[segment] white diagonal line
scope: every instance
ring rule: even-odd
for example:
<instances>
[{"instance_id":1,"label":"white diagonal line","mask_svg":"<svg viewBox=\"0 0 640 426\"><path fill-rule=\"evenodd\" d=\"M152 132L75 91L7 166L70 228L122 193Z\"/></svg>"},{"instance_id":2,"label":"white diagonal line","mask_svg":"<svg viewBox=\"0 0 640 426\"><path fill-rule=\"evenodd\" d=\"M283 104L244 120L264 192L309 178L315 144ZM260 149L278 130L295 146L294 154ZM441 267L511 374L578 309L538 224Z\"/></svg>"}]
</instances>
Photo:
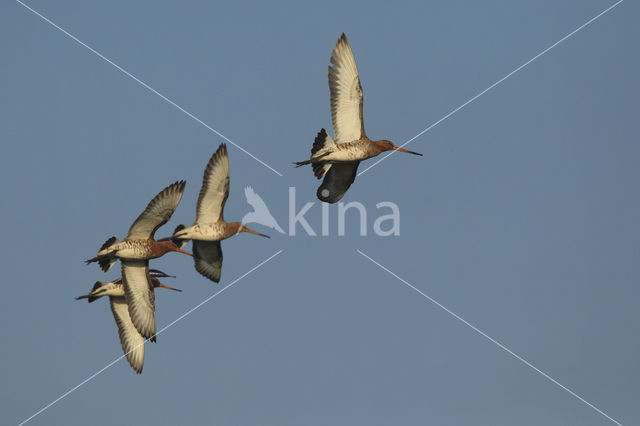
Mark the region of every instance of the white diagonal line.
<instances>
[{"instance_id":1,"label":"white diagonal line","mask_svg":"<svg viewBox=\"0 0 640 426\"><path fill-rule=\"evenodd\" d=\"M234 142L218 131L173 101L114 62L76 37L61 27L26 4L19 0L14 0L18 3L60 31L76 42L84 47L138 83L203 126L211 131L252 158L278 175L282 176L284 175L260 159L252 154L241 146Z\"/></svg>"},{"instance_id":2,"label":"white diagonal line","mask_svg":"<svg viewBox=\"0 0 640 426\"><path fill-rule=\"evenodd\" d=\"M621 426L621 423L617 421L589 402L541 370L519 355L472 324L411 284L358 249L356 251L361 255L412 289L461 322L496 345L500 348L538 373L576 398L614 423Z\"/></svg>"},{"instance_id":3,"label":"white diagonal line","mask_svg":"<svg viewBox=\"0 0 640 426\"><path fill-rule=\"evenodd\" d=\"M433 128L471 103L516 73L566 40L623 2L625 0L620 0L615 3L604 10L559 40L536 55L497 81L462 104L438 120L404 143L399 147L404 147ZM390 153L381 158L359 173L358 172L358 177L387 158L395 153L397 151L391 151Z\"/></svg>"},{"instance_id":4,"label":"white diagonal line","mask_svg":"<svg viewBox=\"0 0 640 426\"><path fill-rule=\"evenodd\" d=\"M140 346L145 344L143 343L136 346L126 353L120 356L75 386L64 393L29 417L18 424L18 426L22 426L63 399L65 398L82 386L90 381L115 364ZM192 313L199 308L247 276L283 252L283 248L277 252L234 280L223 288L192 308L158 331L156 335L160 334L171 327L176 323Z\"/></svg>"}]
</instances>

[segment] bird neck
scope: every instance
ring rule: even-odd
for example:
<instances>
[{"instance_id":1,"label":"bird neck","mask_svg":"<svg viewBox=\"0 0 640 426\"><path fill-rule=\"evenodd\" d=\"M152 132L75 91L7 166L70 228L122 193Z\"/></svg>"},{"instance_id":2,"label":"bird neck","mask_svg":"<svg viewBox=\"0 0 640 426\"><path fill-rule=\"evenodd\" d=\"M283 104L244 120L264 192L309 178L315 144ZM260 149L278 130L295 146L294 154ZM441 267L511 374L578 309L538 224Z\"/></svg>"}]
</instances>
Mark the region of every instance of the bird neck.
<instances>
[{"instance_id":1,"label":"bird neck","mask_svg":"<svg viewBox=\"0 0 640 426\"><path fill-rule=\"evenodd\" d=\"M384 140L375 140L377 141L372 141L372 145L377 152L379 153L387 151L392 149L389 145L388 141Z\"/></svg>"},{"instance_id":2,"label":"bird neck","mask_svg":"<svg viewBox=\"0 0 640 426\"><path fill-rule=\"evenodd\" d=\"M243 232L244 225L240 222L233 222L229 223L226 223L226 232L224 233L231 235L235 234L239 232Z\"/></svg>"},{"instance_id":3,"label":"bird neck","mask_svg":"<svg viewBox=\"0 0 640 426\"><path fill-rule=\"evenodd\" d=\"M154 257L160 257L170 251L175 251L175 244L170 241L153 241L152 248L151 252Z\"/></svg>"}]
</instances>

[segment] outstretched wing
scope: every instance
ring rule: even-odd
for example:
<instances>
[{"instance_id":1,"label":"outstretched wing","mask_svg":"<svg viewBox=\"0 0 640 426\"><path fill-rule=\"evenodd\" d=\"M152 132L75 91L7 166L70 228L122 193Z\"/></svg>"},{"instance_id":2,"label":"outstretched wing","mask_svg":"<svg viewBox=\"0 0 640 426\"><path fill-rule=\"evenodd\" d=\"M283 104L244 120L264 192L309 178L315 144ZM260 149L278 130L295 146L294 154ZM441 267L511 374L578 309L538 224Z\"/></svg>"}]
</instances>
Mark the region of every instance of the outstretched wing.
<instances>
[{"instance_id":1,"label":"outstretched wing","mask_svg":"<svg viewBox=\"0 0 640 426\"><path fill-rule=\"evenodd\" d=\"M322 201L329 203L336 203L342 198L354 181L356 176L359 161L355 161L351 162L345 162L333 164L325 176L322 184L317 191L317 197Z\"/></svg>"},{"instance_id":2,"label":"outstretched wing","mask_svg":"<svg viewBox=\"0 0 640 426\"><path fill-rule=\"evenodd\" d=\"M142 370L144 362L144 339L136 329L132 322L128 311L128 307L125 298L121 296L110 296L110 303L111 309L118 329L118 333L123 351L129 363L136 373L140 374Z\"/></svg>"},{"instance_id":3,"label":"outstretched wing","mask_svg":"<svg viewBox=\"0 0 640 426\"><path fill-rule=\"evenodd\" d=\"M332 64L329 68L330 101L335 140L336 143L344 143L358 140L365 136L363 120L363 93L353 53L344 32L335 46L330 60Z\"/></svg>"},{"instance_id":4,"label":"outstretched wing","mask_svg":"<svg viewBox=\"0 0 640 426\"><path fill-rule=\"evenodd\" d=\"M223 258L220 241L211 241L193 240L193 256L195 264L195 269L202 275L217 283L220 281L222 264Z\"/></svg>"},{"instance_id":5,"label":"outstretched wing","mask_svg":"<svg viewBox=\"0 0 640 426\"><path fill-rule=\"evenodd\" d=\"M206 167L203 178L203 182L198 199L196 213L196 223L214 223L223 218L223 211L229 192L229 164L226 144L223 143L211 157Z\"/></svg>"},{"instance_id":6,"label":"outstretched wing","mask_svg":"<svg viewBox=\"0 0 640 426\"><path fill-rule=\"evenodd\" d=\"M148 260L129 260L121 259L122 269L122 276L128 309L133 325L144 338L153 339L156 332L155 305L155 300L153 289L151 285L148 264Z\"/></svg>"},{"instance_id":7,"label":"outstretched wing","mask_svg":"<svg viewBox=\"0 0 640 426\"><path fill-rule=\"evenodd\" d=\"M130 228L126 240L146 239L153 238L157 229L169 220L180 201L186 185L186 181L178 181L165 188L153 198L146 208L135 221Z\"/></svg>"}]
</instances>

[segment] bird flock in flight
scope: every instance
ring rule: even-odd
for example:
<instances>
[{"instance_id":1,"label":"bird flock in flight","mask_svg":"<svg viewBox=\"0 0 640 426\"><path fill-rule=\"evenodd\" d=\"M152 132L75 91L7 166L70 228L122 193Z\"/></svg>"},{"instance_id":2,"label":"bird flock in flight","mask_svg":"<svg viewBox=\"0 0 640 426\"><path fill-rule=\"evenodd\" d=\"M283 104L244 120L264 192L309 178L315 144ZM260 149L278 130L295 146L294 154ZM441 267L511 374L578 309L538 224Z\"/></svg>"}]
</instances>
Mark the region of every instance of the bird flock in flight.
<instances>
[{"instance_id":1,"label":"bird flock in flight","mask_svg":"<svg viewBox=\"0 0 640 426\"><path fill-rule=\"evenodd\" d=\"M160 283L159 278L175 278L157 269L150 269L149 261L173 251L193 257L195 269L201 275L217 283L220 279L223 259L221 241L241 232L245 232L269 238L265 235L250 229L241 222L225 222L223 212L229 193L229 161L226 145L222 143L206 165L196 208L196 218L192 226L178 225L171 237L155 240L155 232L170 219L181 200L187 182L179 181L168 186L155 196L131 226L126 237L121 241L112 236L102 246L96 256L86 261L87 264L96 262L105 273L120 259L121 277L109 282L97 281L89 293L76 299L86 299L90 303L104 296L108 296L125 356L136 373L141 373L144 362L144 339L156 342L155 289L159 287L177 291L182 291ZM324 128L316 136L309 159L294 163L296 167L311 165L315 177L324 180L317 191L317 197L323 202L336 203L343 197L355 179L359 162L374 157L385 151L399 151L417 155L423 155L396 146L389 140L371 140L366 136L363 120L363 93L353 53L345 35L341 35L334 48L330 59L329 74L330 102L334 134L333 139ZM181 249L192 240L192 254Z\"/></svg>"}]
</instances>

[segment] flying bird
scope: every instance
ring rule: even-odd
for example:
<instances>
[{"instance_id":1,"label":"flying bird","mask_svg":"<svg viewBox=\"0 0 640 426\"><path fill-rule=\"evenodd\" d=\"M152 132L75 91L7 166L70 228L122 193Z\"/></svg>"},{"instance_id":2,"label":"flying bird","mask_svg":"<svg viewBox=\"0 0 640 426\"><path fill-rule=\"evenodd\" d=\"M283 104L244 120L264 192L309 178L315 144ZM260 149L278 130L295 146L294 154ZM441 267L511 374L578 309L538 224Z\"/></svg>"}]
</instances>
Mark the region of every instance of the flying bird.
<instances>
[{"instance_id":1,"label":"flying bird","mask_svg":"<svg viewBox=\"0 0 640 426\"><path fill-rule=\"evenodd\" d=\"M336 203L341 199L354 181L360 161L377 156L382 152L394 150L416 155L423 155L396 146L389 140L372 140L366 137L363 120L363 93L353 53L344 32L335 45L331 56L328 76L329 80L331 113L335 140L323 128L316 137L311 150L311 156L309 160L293 163L298 167L311 164L314 175L319 179L325 178L317 191L317 197L323 202Z\"/></svg>"},{"instance_id":2,"label":"flying bird","mask_svg":"<svg viewBox=\"0 0 640 426\"><path fill-rule=\"evenodd\" d=\"M113 281L107 282L96 281L90 293L74 298L77 300L88 299L88 304L104 296L115 296L120 295L124 296L124 290L121 276ZM175 276L169 275L157 269L150 269L151 283L156 287L169 288L158 281L157 278L175 278ZM181 292L182 290L170 288L172 289Z\"/></svg>"},{"instance_id":3,"label":"flying bird","mask_svg":"<svg viewBox=\"0 0 640 426\"><path fill-rule=\"evenodd\" d=\"M88 299L89 304L104 296L108 296L112 313L118 329L119 337L123 351L129 363L135 372L140 374L142 370L144 362L144 338L137 330L130 317L126 300L123 279L119 278L110 282L103 282L97 281L89 294L77 297L76 300ZM173 277L157 270L151 270L150 275L150 283L151 287L150 291L151 303L155 303L154 289L160 287L180 292L181 290L167 286L159 282L158 277ZM155 342L155 335L150 340Z\"/></svg>"},{"instance_id":4,"label":"flying bird","mask_svg":"<svg viewBox=\"0 0 640 426\"><path fill-rule=\"evenodd\" d=\"M96 257L89 259L85 263L98 262L103 271L107 272L119 258L122 266L122 277L126 301L131 319L136 328L142 336L149 339L153 337L156 331L155 314L151 297L149 267L149 259L158 258L171 251L183 253L191 256L191 253L182 250L172 241L154 241L154 235L157 229L169 220L180 201L186 184L183 180L171 184L154 197L145 209L130 227L127 237L123 241L119 241L116 237L112 237L104 243Z\"/></svg>"},{"instance_id":5,"label":"flying bird","mask_svg":"<svg viewBox=\"0 0 640 426\"><path fill-rule=\"evenodd\" d=\"M245 196L248 204L252 206L253 211L244 215L241 222L245 224L250 223L257 223L270 228L274 229L280 233L284 234L285 233L270 212L263 199L254 191L252 187L249 186L245 188Z\"/></svg>"},{"instance_id":6,"label":"flying bird","mask_svg":"<svg viewBox=\"0 0 640 426\"><path fill-rule=\"evenodd\" d=\"M196 270L205 277L215 282L220 281L222 263L223 257L221 247L221 241L241 232L246 232L269 238L268 236L252 230L247 227L241 222L225 222L223 214L224 207L229 194L229 164L226 144L222 143L211 157L205 169L202 185L196 207L196 218L192 226L178 225L171 238L175 244L181 245L180 241L193 240L193 256Z\"/></svg>"}]
</instances>

